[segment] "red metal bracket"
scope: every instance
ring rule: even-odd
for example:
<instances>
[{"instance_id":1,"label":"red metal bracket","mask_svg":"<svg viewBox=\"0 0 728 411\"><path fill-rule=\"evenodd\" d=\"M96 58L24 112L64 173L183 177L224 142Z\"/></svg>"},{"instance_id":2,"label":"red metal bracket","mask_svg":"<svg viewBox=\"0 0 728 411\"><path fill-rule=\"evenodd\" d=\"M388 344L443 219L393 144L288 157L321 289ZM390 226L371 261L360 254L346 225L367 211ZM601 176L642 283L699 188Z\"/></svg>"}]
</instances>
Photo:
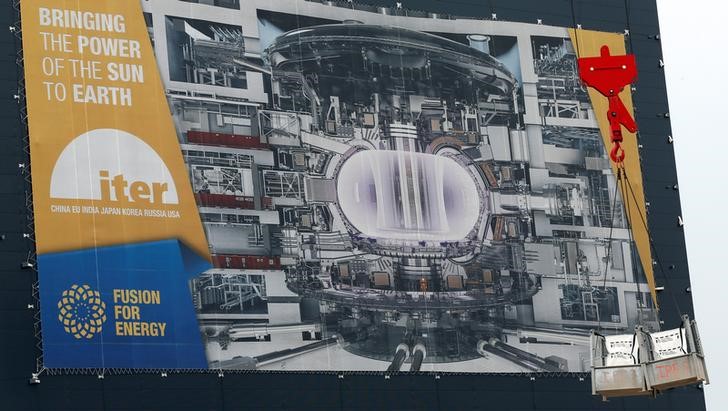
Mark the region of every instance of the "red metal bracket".
<instances>
[{"instance_id":1,"label":"red metal bracket","mask_svg":"<svg viewBox=\"0 0 728 411\"><path fill-rule=\"evenodd\" d=\"M597 57L578 58L578 65L580 78L587 86L595 89L609 99L609 106L607 114L609 121L613 146L609 156L614 162L621 163L626 156L621 146L623 139L621 128L623 126L629 131L634 133L638 130L635 121L618 95L625 87L633 82L637 74L636 65L634 55L611 56L608 46L601 46L601 55Z\"/></svg>"}]
</instances>

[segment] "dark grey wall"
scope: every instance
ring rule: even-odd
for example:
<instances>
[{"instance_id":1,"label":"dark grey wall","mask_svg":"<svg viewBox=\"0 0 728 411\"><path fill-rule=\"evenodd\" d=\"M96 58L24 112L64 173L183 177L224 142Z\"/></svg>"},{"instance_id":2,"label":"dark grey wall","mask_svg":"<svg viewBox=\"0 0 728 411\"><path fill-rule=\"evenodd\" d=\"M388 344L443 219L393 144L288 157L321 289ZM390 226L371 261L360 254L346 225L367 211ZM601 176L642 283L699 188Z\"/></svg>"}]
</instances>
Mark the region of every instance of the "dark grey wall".
<instances>
[{"instance_id":1,"label":"dark grey wall","mask_svg":"<svg viewBox=\"0 0 728 411\"><path fill-rule=\"evenodd\" d=\"M576 375L442 375L396 375L387 380L382 374L366 373L345 375L292 373L226 374L223 379L213 374L128 375L107 375L103 380L91 375L41 376L41 384L29 385L27 380L36 368L37 349L34 334L34 315L32 291L35 273L20 269L34 243L23 234L33 232L27 226L26 194L30 191L19 164L29 164L23 141L22 108L15 98L21 71L16 62L21 42L7 27L19 27L17 10L7 1L0 5L0 226L0 410L252 410L273 409L338 410L342 409L545 410L705 410L703 392L695 387L676 389L654 399L642 398L620 399L604 402L592 396L590 380ZM650 203L649 218L656 254L661 259L665 274L656 266L657 282L669 290L660 294L663 319L668 326L678 323L679 313L675 306L692 315L692 306L683 232L677 225L680 208L673 149L667 140L671 133L669 120L662 115L668 111L664 74L659 65L662 45L653 37L659 33L655 0L409 0L404 6L440 13L489 17L495 12L499 20L534 22L540 19L546 24L618 32L630 27L632 52L636 54L639 72L634 101L637 111L647 199Z\"/></svg>"}]
</instances>

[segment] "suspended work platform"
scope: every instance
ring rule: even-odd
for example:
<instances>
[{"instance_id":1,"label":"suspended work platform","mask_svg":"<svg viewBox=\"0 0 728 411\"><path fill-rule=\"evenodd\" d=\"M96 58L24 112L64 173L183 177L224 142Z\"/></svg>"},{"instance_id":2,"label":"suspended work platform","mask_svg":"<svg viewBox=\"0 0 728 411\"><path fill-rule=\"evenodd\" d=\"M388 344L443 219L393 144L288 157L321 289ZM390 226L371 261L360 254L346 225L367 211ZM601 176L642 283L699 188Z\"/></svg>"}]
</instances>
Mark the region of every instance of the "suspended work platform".
<instances>
[{"instance_id":1,"label":"suspended work platform","mask_svg":"<svg viewBox=\"0 0 728 411\"><path fill-rule=\"evenodd\" d=\"M591 340L592 364L592 390L594 395L601 395L605 400L612 397L643 395L655 395L662 391L676 387L709 382L706 370L703 350L695 321L684 315L680 327L665 331L650 333L641 327L637 327L635 333L607 336L592 331Z\"/></svg>"}]
</instances>

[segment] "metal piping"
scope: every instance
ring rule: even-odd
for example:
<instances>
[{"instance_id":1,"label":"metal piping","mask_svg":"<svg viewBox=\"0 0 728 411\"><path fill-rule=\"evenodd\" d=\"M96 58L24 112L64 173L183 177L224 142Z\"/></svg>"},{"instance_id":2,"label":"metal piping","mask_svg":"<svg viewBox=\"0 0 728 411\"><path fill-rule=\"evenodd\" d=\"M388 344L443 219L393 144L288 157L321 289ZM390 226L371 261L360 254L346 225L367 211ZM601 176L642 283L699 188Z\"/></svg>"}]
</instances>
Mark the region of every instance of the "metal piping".
<instances>
[{"instance_id":1,"label":"metal piping","mask_svg":"<svg viewBox=\"0 0 728 411\"><path fill-rule=\"evenodd\" d=\"M413 357L410 368L410 371L415 372L420 371L422 363L426 356L426 348L423 344L419 343L414 346L412 355Z\"/></svg>"},{"instance_id":2,"label":"metal piping","mask_svg":"<svg viewBox=\"0 0 728 411\"><path fill-rule=\"evenodd\" d=\"M386 372L399 372L402 365L409 356L409 346L403 343L397 346L395 354L393 359Z\"/></svg>"}]
</instances>

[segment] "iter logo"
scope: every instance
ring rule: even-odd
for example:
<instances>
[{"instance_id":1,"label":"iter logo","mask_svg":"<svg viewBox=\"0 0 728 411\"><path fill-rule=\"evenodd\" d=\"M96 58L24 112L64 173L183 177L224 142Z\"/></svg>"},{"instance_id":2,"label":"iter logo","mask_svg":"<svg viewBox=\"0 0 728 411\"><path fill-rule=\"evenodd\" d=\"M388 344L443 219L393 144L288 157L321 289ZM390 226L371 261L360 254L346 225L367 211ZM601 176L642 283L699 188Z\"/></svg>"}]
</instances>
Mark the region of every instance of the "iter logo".
<instances>
[{"instance_id":1,"label":"iter logo","mask_svg":"<svg viewBox=\"0 0 728 411\"><path fill-rule=\"evenodd\" d=\"M175 184L167 166L153 148L139 138L127 132L114 129L95 129L78 136L67 145L59 157L54 167L51 179L50 197L60 199L95 200L129 203L141 206L147 206L179 203Z\"/></svg>"},{"instance_id":2,"label":"iter logo","mask_svg":"<svg viewBox=\"0 0 728 411\"><path fill-rule=\"evenodd\" d=\"M69 333L77 339L90 339L102 331L102 326L106 319L105 311L106 307L105 303L101 300L99 292L84 284L80 286L73 284L70 289L63 291L62 296L58 303L59 314L58 319L63 325L65 332Z\"/></svg>"}]
</instances>

